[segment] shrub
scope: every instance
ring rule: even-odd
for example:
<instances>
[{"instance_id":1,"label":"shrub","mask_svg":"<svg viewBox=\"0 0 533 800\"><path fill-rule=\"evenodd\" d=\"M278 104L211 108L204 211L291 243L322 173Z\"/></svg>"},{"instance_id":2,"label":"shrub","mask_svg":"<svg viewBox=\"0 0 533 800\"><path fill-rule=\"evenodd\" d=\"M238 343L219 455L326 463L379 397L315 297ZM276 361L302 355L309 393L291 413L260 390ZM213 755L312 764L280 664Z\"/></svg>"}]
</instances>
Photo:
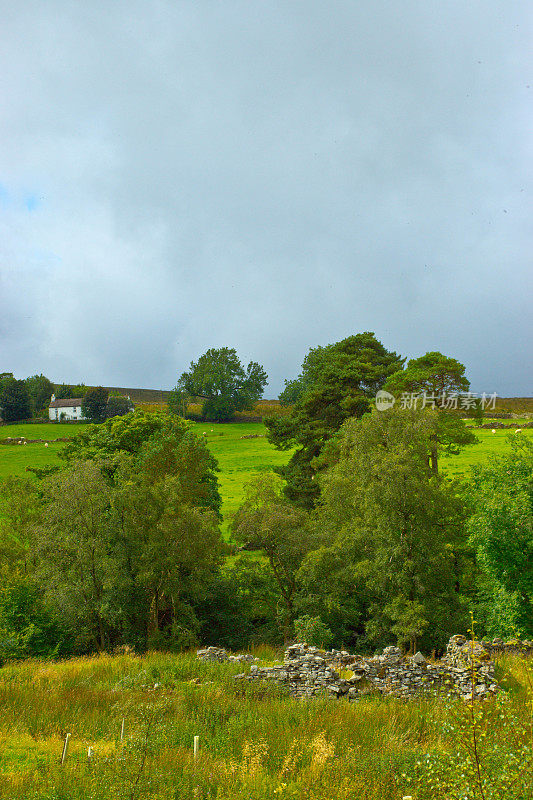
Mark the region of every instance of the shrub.
<instances>
[{"instance_id":1,"label":"shrub","mask_svg":"<svg viewBox=\"0 0 533 800\"><path fill-rule=\"evenodd\" d=\"M325 648L332 643L333 637L331 630L324 624L320 617L313 617L309 615L303 615L294 622L295 633L298 641L306 642L311 645Z\"/></svg>"}]
</instances>

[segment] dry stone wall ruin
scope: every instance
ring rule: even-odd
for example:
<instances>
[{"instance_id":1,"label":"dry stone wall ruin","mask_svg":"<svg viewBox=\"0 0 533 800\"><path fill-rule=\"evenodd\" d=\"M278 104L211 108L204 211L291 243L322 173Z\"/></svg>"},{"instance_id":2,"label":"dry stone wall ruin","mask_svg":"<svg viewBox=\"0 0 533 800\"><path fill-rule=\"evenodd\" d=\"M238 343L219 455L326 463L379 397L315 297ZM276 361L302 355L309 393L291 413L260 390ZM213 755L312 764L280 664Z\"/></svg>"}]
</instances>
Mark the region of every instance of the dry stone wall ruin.
<instances>
[{"instance_id":1,"label":"dry stone wall ruin","mask_svg":"<svg viewBox=\"0 0 533 800\"><path fill-rule=\"evenodd\" d=\"M454 693L466 700L471 699L473 690L475 698L479 699L496 694L499 688L494 672L493 654L500 652L518 652L533 653L533 642L503 643L502 639L487 643L472 642L460 634L450 637L443 659L430 662L419 652L414 655L404 655L398 647L386 647L380 655L369 657L351 654L343 650L326 651L300 643L289 646L285 651L283 663L263 667L250 655L231 656L224 649L213 647L198 651L198 658L210 661L230 661L250 663L250 671L236 676L237 681L272 681L286 686L290 694L297 698L309 698L322 695L353 701L372 693L407 698L437 692Z\"/></svg>"}]
</instances>

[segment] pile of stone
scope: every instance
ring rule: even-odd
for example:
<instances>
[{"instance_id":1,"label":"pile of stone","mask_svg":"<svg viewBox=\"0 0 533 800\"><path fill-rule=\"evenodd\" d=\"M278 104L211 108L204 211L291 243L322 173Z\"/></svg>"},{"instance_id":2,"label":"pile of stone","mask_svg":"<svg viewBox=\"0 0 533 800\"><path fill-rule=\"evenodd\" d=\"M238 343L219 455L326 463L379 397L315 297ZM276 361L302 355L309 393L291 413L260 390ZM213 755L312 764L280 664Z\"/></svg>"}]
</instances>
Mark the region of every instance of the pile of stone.
<instances>
[{"instance_id":1,"label":"pile of stone","mask_svg":"<svg viewBox=\"0 0 533 800\"><path fill-rule=\"evenodd\" d=\"M496 655L508 653L527 656L533 655L533 640L522 640L514 639L506 641L498 637L490 641L483 640L482 643L483 647L492 655Z\"/></svg>"},{"instance_id":2,"label":"pile of stone","mask_svg":"<svg viewBox=\"0 0 533 800\"><path fill-rule=\"evenodd\" d=\"M496 693L498 686L494 674L494 663L491 659L490 654L482 643L472 641L461 635L455 635L450 638L442 663L456 691L465 699L470 699L472 695L472 679L474 675L474 696L481 698L487 695Z\"/></svg>"},{"instance_id":3,"label":"pile of stone","mask_svg":"<svg viewBox=\"0 0 533 800\"><path fill-rule=\"evenodd\" d=\"M445 656L440 662L431 663L419 652L412 656L404 656L398 647L386 647L381 655L370 657L359 656L336 650L325 651L302 644L295 644L286 649L283 663L267 667L251 666L250 673L237 676L240 680L275 681L286 685L290 694L298 698L308 698L318 695L325 695L338 698L344 697L351 701L371 693L407 698L437 691L451 691L466 699L471 698L473 682L475 698L482 698L495 693L499 689L494 676L494 665L488 652L480 645L476 644L474 651L474 672L472 672L472 645L463 636L455 636L450 639Z\"/></svg>"},{"instance_id":4,"label":"pile of stone","mask_svg":"<svg viewBox=\"0 0 533 800\"><path fill-rule=\"evenodd\" d=\"M245 654L231 655L223 648L219 648L212 646L209 647L204 649L197 650L197 658L204 661L221 663L225 662L234 663L250 663L259 660L250 654Z\"/></svg>"}]
</instances>

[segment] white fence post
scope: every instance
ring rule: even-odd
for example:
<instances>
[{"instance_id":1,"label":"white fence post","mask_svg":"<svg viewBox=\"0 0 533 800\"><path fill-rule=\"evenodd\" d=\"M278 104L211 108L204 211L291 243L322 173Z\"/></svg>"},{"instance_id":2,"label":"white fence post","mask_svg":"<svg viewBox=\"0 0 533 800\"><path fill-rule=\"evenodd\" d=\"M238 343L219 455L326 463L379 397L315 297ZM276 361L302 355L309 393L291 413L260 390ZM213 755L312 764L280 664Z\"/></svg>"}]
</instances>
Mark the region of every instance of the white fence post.
<instances>
[{"instance_id":1,"label":"white fence post","mask_svg":"<svg viewBox=\"0 0 533 800\"><path fill-rule=\"evenodd\" d=\"M70 733L67 733L65 739L62 753L61 762L62 766L64 764L67 757L68 751L69 740L71 735Z\"/></svg>"}]
</instances>

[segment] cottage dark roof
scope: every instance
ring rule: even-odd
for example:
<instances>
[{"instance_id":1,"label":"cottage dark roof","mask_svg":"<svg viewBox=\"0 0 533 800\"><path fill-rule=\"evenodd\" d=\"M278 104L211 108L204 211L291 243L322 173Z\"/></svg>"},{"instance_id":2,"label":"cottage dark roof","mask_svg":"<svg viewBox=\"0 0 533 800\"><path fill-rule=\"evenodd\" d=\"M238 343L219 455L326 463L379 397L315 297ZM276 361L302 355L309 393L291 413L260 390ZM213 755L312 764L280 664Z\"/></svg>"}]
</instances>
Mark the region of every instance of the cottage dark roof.
<instances>
[{"instance_id":1,"label":"cottage dark roof","mask_svg":"<svg viewBox=\"0 0 533 800\"><path fill-rule=\"evenodd\" d=\"M73 407L77 407L82 405L83 398L64 398L62 399L58 399L50 402L49 408L58 408Z\"/></svg>"}]
</instances>

